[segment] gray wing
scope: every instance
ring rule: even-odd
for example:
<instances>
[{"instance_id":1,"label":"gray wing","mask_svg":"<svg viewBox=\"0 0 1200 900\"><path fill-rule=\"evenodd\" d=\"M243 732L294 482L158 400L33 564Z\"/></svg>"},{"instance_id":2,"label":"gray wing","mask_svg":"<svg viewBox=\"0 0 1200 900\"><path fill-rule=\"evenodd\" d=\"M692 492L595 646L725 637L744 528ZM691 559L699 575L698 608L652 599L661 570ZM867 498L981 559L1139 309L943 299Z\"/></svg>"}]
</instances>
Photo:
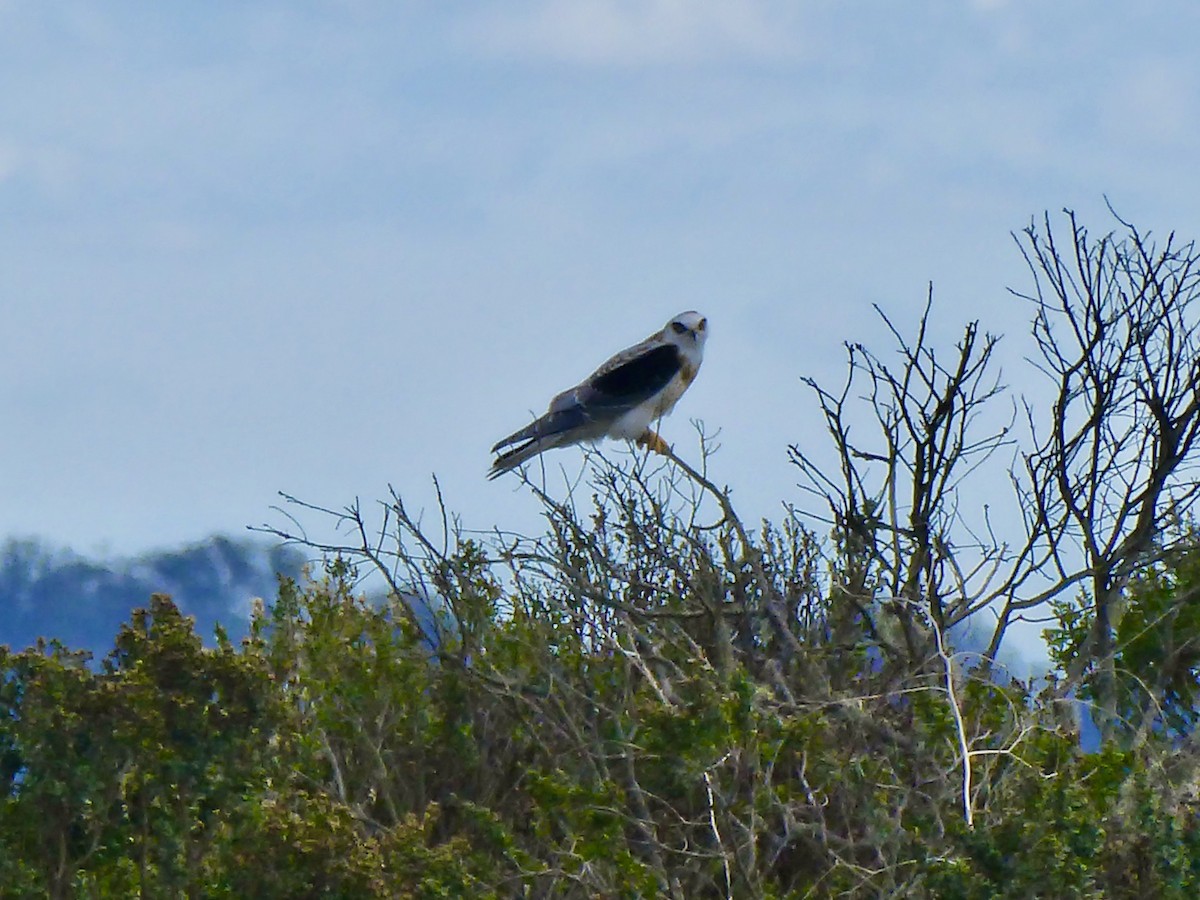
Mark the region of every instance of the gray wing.
<instances>
[{"instance_id":1,"label":"gray wing","mask_svg":"<svg viewBox=\"0 0 1200 900\"><path fill-rule=\"evenodd\" d=\"M613 421L664 389L681 369L682 360L674 344L657 344L632 356L628 351L613 358L583 383L555 397L547 413L532 424L500 441L492 448L494 453L510 445L526 442L500 455L488 475L492 479L547 449L602 436Z\"/></svg>"},{"instance_id":2,"label":"gray wing","mask_svg":"<svg viewBox=\"0 0 1200 900\"><path fill-rule=\"evenodd\" d=\"M579 405L598 414L608 413L608 422L639 405L664 389L682 368L682 359L675 345L660 344L612 367L603 367L586 382L574 391Z\"/></svg>"}]
</instances>

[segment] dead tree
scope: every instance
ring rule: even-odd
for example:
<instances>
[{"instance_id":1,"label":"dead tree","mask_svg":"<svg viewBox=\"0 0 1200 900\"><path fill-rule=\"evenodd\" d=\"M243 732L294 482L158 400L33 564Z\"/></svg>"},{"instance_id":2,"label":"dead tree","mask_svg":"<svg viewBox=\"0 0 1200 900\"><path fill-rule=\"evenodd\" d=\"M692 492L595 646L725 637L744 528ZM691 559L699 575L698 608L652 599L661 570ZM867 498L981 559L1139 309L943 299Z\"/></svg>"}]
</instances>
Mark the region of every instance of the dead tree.
<instances>
[{"instance_id":1,"label":"dead tree","mask_svg":"<svg viewBox=\"0 0 1200 900\"><path fill-rule=\"evenodd\" d=\"M1053 397L1048 416L1029 403L1026 408L1034 444L1018 478L1027 522L1048 562L1049 590L1057 592L1075 584L1087 591L1091 606L1091 630L1068 673L1070 683L1088 678L1103 722L1110 727L1116 716L1114 638L1127 582L1138 570L1176 548L1163 545L1171 524L1187 517L1196 499L1197 436L1200 432L1200 338L1197 334L1200 288L1200 257L1194 243L1181 243L1172 233L1160 244L1119 218L1121 230L1094 240L1071 212L1066 213L1070 234L1065 246L1056 237L1048 216L1016 236L1034 279L1032 291L1016 294L1034 305L1033 333L1037 347L1036 365L1049 379ZM1000 614L993 647L1012 618L1043 602L1047 593L1009 597Z\"/></svg>"},{"instance_id":2,"label":"dead tree","mask_svg":"<svg viewBox=\"0 0 1200 900\"><path fill-rule=\"evenodd\" d=\"M792 444L789 455L804 476L804 488L821 499L827 513L813 512L832 526L836 542L830 616L839 621L851 616L864 624L886 654L904 671L924 664L937 652L929 625L941 632L954 627L991 601L1010 554L988 531L985 517L971 530L959 512L959 491L964 480L1008 442L1013 417L996 402L1003 392L992 360L998 338L981 332L977 322L969 323L948 359L935 350L929 333L932 291L913 338L906 338L880 309L880 314L896 341L896 363L888 362L859 343L847 344L848 376L836 394L807 379L816 394L838 460L836 473L823 468L810 448Z\"/></svg>"},{"instance_id":3,"label":"dead tree","mask_svg":"<svg viewBox=\"0 0 1200 900\"><path fill-rule=\"evenodd\" d=\"M1145 567L1186 549L1176 544L1195 531L1174 526L1187 521L1198 493L1196 444L1200 426L1199 253L1172 235L1159 244L1119 217L1120 230L1094 240L1071 212L1066 213L1070 238L1061 242L1047 217L1016 236L1034 279L1032 290L1013 293L1033 305L1034 364L1050 381L1049 402L1033 396L1022 401L1029 432L1006 479L985 464L999 462L998 450L1017 441L1010 410L995 371L996 339L970 323L951 354L936 354L929 335L931 307L927 304L912 339L883 317L896 341L897 363L882 358L860 344L848 344L848 379L832 392L811 381L833 445L836 465L823 467L811 446L791 446L791 457L825 510L809 510L833 528L831 619L862 621L885 655L910 670L931 660L930 626L941 634L981 612L992 621L985 657L995 658L1014 621L1051 618L1050 603L1083 591L1090 605L1090 631L1067 671L1063 690L1085 687L1110 725L1117 713L1115 639L1127 583ZM1022 528L995 528L991 508L1014 495Z\"/></svg>"}]
</instances>

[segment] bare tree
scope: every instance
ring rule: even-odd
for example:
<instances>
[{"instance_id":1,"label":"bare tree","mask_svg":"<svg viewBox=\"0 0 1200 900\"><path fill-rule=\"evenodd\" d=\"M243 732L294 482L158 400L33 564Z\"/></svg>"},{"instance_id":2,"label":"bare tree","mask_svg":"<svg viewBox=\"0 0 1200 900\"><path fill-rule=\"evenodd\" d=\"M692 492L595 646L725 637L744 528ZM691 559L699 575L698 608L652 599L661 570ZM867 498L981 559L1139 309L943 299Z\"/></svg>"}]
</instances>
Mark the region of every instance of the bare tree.
<instances>
[{"instance_id":1,"label":"bare tree","mask_svg":"<svg viewBox=\"0 0 1200 900\"><path fill-rule=\"evenodd\" d=\"M822 467L811 449L792 444L789 454L804 476L803 486L819 499L827 512L811 511L832 526L836 542L831 616L858 616L900 671L922 666L937 653L926 615L940 632L954 627L993 601L1011 557L1006 548L991 534L985 517L973 531L959 511L962 482L1011 441L1012 415L996 416L1004 389L993 369L997 337L981 333L977 322L968 324L947 362L934 348L929 334L932 290L912 339L905 338L886 314L876 308L896 341L897 363L891 364L859 343L847 344L848 376L836 394L807 379L820 404L838 461L835 473ZM861 420L864 402L868 413L865 434Z\"/></svg>"},{"instance_id":2,"label":"bare tree","mask_svg":"<svg viewBox=\"0 0 1200 900\"><path fill-rule=\"evenodd\" d=\"M995 370L996 339L969 323L946 364L929 341L930 304L909 339L880 311L896 342L898 363L890 364L860 344L848 344L848 377L837 392L810 380L835 449L836 467L821 467L813 450L794 444L790 452L809 492L819 497L837 543L830 615L858 615L889 658L911 668L931 661L935 651L924 617L942 633L982 613L994 617L985 656L995 658L1014 621L1051 618L1050 603L1081 590L1089 597L1090 630L1068 669L1063 691L1086 685L1109 725L1116 719L1116 636L1126 585L1139 570L1182 549L1176 540L1193 540L1192 532L1174 526L1188 518L1198 493L1196 436L1200 433L1200 339L1197 335L1200 262L1195 246L1170 236L1161 245L1118 217L1119 230L1094 240L1071 212L1066 213L1070 238L1060 242L1048 215L1016 236L1033 277L1033 289L1015 295L1033 305L1034 364L1051 382L1049 404L1034 396L1021 401L1030 434L1004 480L1014 489L1023 529L994 531L990 508L998 491L997 450L1017 443L1013 419ZM987 465L979 478L965 491L966 478Z\"/></svg>"},{"instance_id":3,"label":"bare tree","mask_svg":"<svg viewBox=\"0 0 1200 900\"><path fill-rule=\"evenodd\" d=\"M1181 243L1171 233L1161 245L1120 218L1121 231L1094 239L1069 211L1069 243L1059 244L1047 215L1040 228L1033 223L1017 238L1034 279L1033 291L1016 294L1034 304L1033 333L1039 350L1035 363L1050 381L1053 397L1049 412L1026 405L1035 447L1023 456L1024 471L1019 479L1029 527L1045 550L1052 590L1080 584L1091 599L1092 628L1068 673L1070 683L1088 675L1107 731L1116 717L1114 635L1119 622L1125 588L1134 573L1175 548L1162 542L1180 530L1168 527L1189 516L1197 496L1197 437L1200 432L1200 340L1197 335L1200 288L1200 259L1194 243ZM1036 605L1047 595L1043 592L1024 598L1011 597L999 614L998 637L1013 616Z\"/></svg>"}]
</instances>

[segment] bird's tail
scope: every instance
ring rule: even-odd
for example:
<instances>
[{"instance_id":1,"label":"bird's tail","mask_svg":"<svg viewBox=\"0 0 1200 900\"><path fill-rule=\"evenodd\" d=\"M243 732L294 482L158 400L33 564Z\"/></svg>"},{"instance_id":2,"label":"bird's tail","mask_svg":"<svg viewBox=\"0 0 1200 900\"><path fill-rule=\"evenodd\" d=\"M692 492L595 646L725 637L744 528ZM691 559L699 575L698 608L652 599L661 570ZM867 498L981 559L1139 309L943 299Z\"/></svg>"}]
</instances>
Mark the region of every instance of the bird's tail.
<instances>
[{"instance_id":1,"label":"bird's tail","mask_svg":"<svg viewBox=\"0 0 1200 900\"><path fill-rule=\"evenodd\" d=\"M488 473L489 480L495 479L504 473L518 467L528 460L557 444L556 440L552 437L531 441L499 455L492 465Z\"/></svg>"},{"instance_id":2,"label":"bird's tail","mask_svg":"<svg viewBox=\"0 0 1200 900\"><path fill-rule=\"evenodd\" d=\"M499 454L488 473L489 479L494 479L500 475L517 467L537 455L562 444L566 433L582 425L587 420L580 408L549 412L525 428L518 431L500 441L492 448L492 452L499 452L502 448L515 444L520 445Z\"/></svg>"}]
</instances>

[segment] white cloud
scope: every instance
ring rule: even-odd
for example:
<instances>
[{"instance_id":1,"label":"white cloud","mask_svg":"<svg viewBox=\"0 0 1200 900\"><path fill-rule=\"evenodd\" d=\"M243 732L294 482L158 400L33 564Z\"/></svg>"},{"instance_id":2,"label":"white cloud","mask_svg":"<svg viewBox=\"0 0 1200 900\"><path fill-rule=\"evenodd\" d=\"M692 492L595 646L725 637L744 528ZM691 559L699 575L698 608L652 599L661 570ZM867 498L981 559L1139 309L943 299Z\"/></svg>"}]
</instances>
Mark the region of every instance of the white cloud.
<instances>
[{"instance_id":1,"label":"white cloud","mask_svg":"<svg viewBox=\"0 0 1200 900\"><path fill-rule=\"evenodd\" d=\"M792 6L758 1L733 4L717 0L546 0L514 14L509 7L473 18L467 28L468 38L488 52L503 56L545 58L578 64L634 66L744 58L778 60L798 55L802 44L797 35L797 16Z\"/></svg>"}]
</instances>

